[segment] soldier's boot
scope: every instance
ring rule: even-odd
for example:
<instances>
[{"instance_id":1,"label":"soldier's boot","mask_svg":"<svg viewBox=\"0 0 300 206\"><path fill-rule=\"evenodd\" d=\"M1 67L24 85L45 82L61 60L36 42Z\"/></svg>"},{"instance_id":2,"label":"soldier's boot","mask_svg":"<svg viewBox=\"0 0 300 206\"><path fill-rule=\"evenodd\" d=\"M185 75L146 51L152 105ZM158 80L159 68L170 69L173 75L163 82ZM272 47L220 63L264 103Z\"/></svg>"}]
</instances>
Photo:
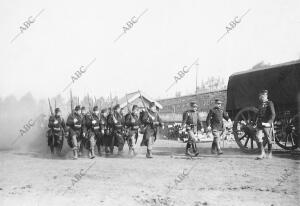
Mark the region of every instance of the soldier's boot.
<instances>
[{"instance_id":1,"label":"soldier's boot","mask_svg":"<svg viewBox=\"0 0 300 206\"><path fill-rule=\"evenodd\" d=\"M123 155L123 146L119 146L118 149L118 155Z\"/></svg>"},{"instance_id":2,"label":"soldier's boot","mask_svg":"<svg viewBox=\"0 0 300 206\"><path fill-rule=\"evenodd\" d=\"M114 147L110 147L110 154L113 154Z\"/></svg>"},{"instance_id":3,"label":"soldier's boot","mask_svg":"<svg viewBox=\"0 0 300 206\"><path fill-rule=\"evenodd\" d=\"M153 158L152 153L150 149L147 149L146 157L149 158Z\"/></svg>"},{"instance_id":4,"label":"soldier's boot","mask_svg":"<svg viewBox=\"0 0 300 206\"><path fill-rule=\"evenodd\" d=\"M187 141L185 154L188 156L192 156L192 153L190 151L191 144L192 143L188 142Z\"/></svg>"},{"instance_id":5,"label":"soldier's boot","mask_svg":"<svg viewBox=\"0 0 300 206\"><path fill-rule=\"evenodd\" d=\"M137 154L136 150L134 149L136 148L132 148L133 156L136 156Z\"/></svg>"},{"instance_id":6,"label":"soldier's boot","mask_svg":"<svg viewBox=\"0 0 300 206\"><path fill-rule=\"evenodd\" d=\"M78 151L76 147L74 148L73 149L73 158L74 160L78 159Z\"/></svg>"},{"instance_id":7,"label":"soldier's boot","mask_svg":"<svg viewBox=\"0 0 300 206\"><path fill-rule=\"evenodd\" d=\"M216 150L216 144L214 140L212 143L211 152L211 154L216 154L217 153Z\"/></svg>"},{"instance_id":8,"label":"soldier's boot","mask_svg":"<svg viewBox=\"0 0 300 206\"><path fill-rule=\"evenodd\" d=\"M102 156L102 153L101 146L97 146L98 151L98 155L101 156Z\"/></svg>"},{"instance_id":9,"label":"soldier's boot","mask_svg":"<svg viewBox=\"0 0 300 206\"><path fill-rule=\"evenodd\" d=\"M199 154L196 143L192 143L192 146L195 157L196 156L200 155Z\"/></svg>"},{"instance_id":10,"label":"soldier's boot","mask_svg":"<svg viewBox=\"0 0 300 206\"><path fill-rule=\"evenodd\" d=\"M105 146L105 153L108 154L109 152L109 147L107 146Z\"/></svg>"},{"instance_id":11,"label":"soldier's boot","mask_svg":"<svg viewBox=\"0 0 300 206\"><path fill-rule=\"evenodd\" d=\"M272 143L269 143L268 146L268 154L267 158L270 159L272 159Z\"/></svg>"},{"instance_id":12,"label":"soldier's boot","mask_svg":"<svg viewBox=\"0 0 300 206\"><path fill-rule=\"evenodd\" d=\"M79 157L82 156L83 148L83 144L81 143L79 143L80 147L79 145L78 151L78 155Z\"/></svg>"},{"instance_id":13,"label":"soldier's boot","mask_svg":"<svg viewBox=\"0 0 300 206\"><path fill-rule=\"evenodd\" d=\"M130 155L131 156L133 152L133 148L130 146L129 148L128 155Z\"/></svg>"},{"instance_id":14,"label":"soldier's boot","mask_svg":"<svg viewBox=\"0 0 300 206\"><path fill-rule=\"evenodd\" d=\"M260 150L260 154L261 153L258 157L254 158L257 160L261 160L266 157L266 156L264 149L263 144L264 143L260 142L259 141L258 146Z\"/></svg>"},{"instance_id":15,"label":"soldier's boot","mask_svg":"<svg viewBox=\"0 0 300 206\"><path fill-rule=\"evenodd\" d=\"M91 155L90 159L96 158L95 157L95 149L93 147L91 150Z\"/></svg>"},{"instance_id":16,"label":"soldier's boot","mask_svg":"<svg viewBox=\"0 0 300 206\"><path fill-rule=\"evenodd\" d=\"M223 151L221 150L220 143L219 141L216 142L217 154L219 155L223 154Z\"/></svg>"}]
</instances>

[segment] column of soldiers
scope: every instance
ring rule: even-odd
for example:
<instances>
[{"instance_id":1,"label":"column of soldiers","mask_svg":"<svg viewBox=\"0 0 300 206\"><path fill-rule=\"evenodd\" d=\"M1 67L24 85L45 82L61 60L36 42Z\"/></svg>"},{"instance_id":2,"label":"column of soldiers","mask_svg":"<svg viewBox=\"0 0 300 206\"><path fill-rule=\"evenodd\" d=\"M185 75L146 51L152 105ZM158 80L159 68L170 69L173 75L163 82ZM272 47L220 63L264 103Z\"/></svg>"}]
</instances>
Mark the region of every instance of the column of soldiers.
<instances>
[{"instance_id":1,"label":"column of soldiers","mask_svg":"<svg viewBox=\"0 0 300 206\"><path fill-rule=\"evenodd\" d=\"M155 103L151 101L149 108L145 108L140 113L138 105L133 105L132 110L125 115L119 104L110 109L102 109L101 114L97 105L93 107L92 111L87 112L85 108L78 105L74 108L74 111L68 116L66 124L61 116L61 112L59 108L55 108L55 114L50 116L48 127L50 128L47 133L49 147L53 143L49 142L54 138L57 143L53 145L62 145L64 136L66 137L68 144L73 152L73 159L77 159L81 156L84 149L88 150L90 159L95 158L95 147L97 148L99 156L102 156L104 152L107 155L114 154L114 148L117 147L117 155L123 155L125 142L127 143L129 148L129 155L137 155L136 147L139 133L143 134L143 139L141 142L141 146L147 146L146 158L152 158L152 146L154 143L158 134L159 127L162 127L162 122L159 116Z\"/></svg>"},{"instance_id":2,"label":"column of soldiers","mask_svg":"<svg viewBox=\"0 0 300 206\"><path fill-rule=\"evenodd\" d=\"M106 155L114 153L114 147L117 147L118 155L122 155L125 142L128 146L130 155L136 155L136 146L139 133L143 134L143 138L141 142L141 146L147 146L146 158L152 158L152 146L156 139L158 132L158 128L162 127L162 122L159 116L157 107L153 101L149 106L140 112L137 105L133 105L131 112L124 114L124 110L121 109L119 103L110 109L102 109L100 114L99 109L96 105L91 112L87 112L84 107L76 106L73 113L68 116L66 124L61 116L61 112L59 108L55 108L55 114L49 118L48 145L60 145L63 141L63 137L66 136L68 144L72 148L74 160L81 155L84 148L88 150L90 158L95 158L95 146L97 146L99 156L102 156L104 151ZM255 137L258 143L260 154L256 159L260 160L266 157L271 158L272 154L273 123L275 118L275 112L273 102L268 100L268 90L262 90L259 94L260 103L258 107L258 116L255 129L256 131ZM197 110L198 106L194 101L189 104L191 108L183 113L182 127L187 131L188 139L185 150L186 155L191 156L198 156L199 154L196 143L197 139L195 135L199 132L204 133L204 128ZM206 121L207 131L211 131L213 136L213 141L211 147L211 153L220 155L223 154L220 144L220 137L224 130L223 119L231 122L229 116L221 107L222 103L220 99L216 99L214 107L209 110ZM263 142L264 138L268 146L268 154L265 153Z\"/></svg>"}]
</instances>

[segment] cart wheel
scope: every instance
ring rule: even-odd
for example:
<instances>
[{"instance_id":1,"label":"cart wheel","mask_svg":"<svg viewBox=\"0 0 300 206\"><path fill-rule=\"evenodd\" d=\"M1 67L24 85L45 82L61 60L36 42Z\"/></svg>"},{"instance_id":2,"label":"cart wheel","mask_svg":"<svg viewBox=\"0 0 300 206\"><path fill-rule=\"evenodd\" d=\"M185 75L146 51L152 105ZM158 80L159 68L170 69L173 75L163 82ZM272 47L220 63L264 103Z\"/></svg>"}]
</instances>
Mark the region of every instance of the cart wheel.
<instances>
[{"instance_id":1,"label":"cart wheel","mask_svg":"<svg viewBox=\"0 0 300 206\"><path fill-rule=\"evenodd\" d=\"M295 115L292 117L289 115L284 115L284 117L277 120L276 119L274 123L275 137L275 141L277 145L284 149L289 150L293 150L297 148L297 138L299 138L299 115Z\"/></svg>"},{"instance_id":2,"label":"cart wheel","mask_svg":"<svg viewBox=\"0 0 300 206\"><path fill-rule=\"evenodd\" d=\"M254 126L255 126L257 118L258 109L254 107L246 107L239 111L235 117L234 121L233 130L234 137L236 142L241 149L243 151L249 153L257 153L259 150L257 143L256 136L256 131ZM266 143L264 140L264 147Z\"/></svg>"}]
</instances>

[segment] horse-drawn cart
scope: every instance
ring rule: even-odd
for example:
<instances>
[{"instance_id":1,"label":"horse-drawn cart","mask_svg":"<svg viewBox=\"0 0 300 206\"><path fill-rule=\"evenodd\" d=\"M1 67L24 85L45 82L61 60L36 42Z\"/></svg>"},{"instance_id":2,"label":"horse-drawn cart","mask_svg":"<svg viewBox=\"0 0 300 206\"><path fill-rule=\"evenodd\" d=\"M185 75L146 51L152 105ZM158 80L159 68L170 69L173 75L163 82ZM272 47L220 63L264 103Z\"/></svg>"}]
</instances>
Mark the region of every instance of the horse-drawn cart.
<instances>
[{"instance_id":1,"label":"horse-drawn cart","mask_svg":"<svg viewBox=\"0 0 300 206\"><path fill-rule=\"evenodd\" d=\"M257 143L255 135L255 131L257 115L258 95L259 91L265 89L269 91L269 100L273 101L275 107L276 117L274 123L274 136L276 144L282 148L288 150L292 150L299 147L299 119L300 77L300 61L295 61L273 66L266 68L254 69L243 72L236 73L230 76L227 89L227 100L226 109L230 116L234 121L233 130L236 142L241 149L246 152L257 152L258 150Z\"/></svg>"}]
</instances>

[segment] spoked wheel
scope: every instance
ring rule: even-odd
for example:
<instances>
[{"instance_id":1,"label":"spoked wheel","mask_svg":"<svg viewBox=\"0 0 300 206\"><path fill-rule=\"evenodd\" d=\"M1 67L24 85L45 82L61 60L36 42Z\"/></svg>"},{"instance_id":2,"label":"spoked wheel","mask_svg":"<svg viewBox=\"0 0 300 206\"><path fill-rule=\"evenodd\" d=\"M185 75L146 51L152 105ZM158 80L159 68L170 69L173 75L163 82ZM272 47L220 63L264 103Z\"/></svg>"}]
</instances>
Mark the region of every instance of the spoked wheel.
<instances>
[{"instance_id":1,"label":"spoked wheel","mask_svg":"<svg viewBox=\"0 0 300 206\"><path fill-rule=\"evenodd\" d=\"M297 148L297 138L299 138L299 115L292 116L287 113L280 118L276 120L275 120L274 124L275 136L275 141L277 145L284 149L289 150L293 150Z\"/></svg>"},{"instance_id":2,"label":"spoked wheel","mask_svg":"<svg viewBox=\"0 0 300 206\"><path fill-rule=\"evenodd\" d=\"M259 151L259 150L256 138L256 131L255 127L257 118L258 109L254 107L246 107L239 111L234 120L233 131L235 140L240 148L245 152L250 153L255 153ZM265 140L264 142L264 146L266 144Z\"/></svg>"}]
</instances>

